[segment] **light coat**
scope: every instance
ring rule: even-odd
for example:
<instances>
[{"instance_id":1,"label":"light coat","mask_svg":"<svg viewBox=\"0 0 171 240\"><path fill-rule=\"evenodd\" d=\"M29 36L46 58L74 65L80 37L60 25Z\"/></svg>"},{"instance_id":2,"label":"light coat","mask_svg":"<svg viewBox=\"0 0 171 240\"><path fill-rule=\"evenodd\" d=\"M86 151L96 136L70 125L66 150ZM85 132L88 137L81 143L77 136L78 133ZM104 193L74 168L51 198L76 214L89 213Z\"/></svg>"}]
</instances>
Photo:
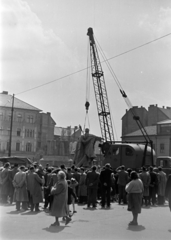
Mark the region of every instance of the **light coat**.
<instances>
[{"instance_id":1,"label":"light coat","mask_svg":"<svg viewBox=\"0 0 171 240\"><path fill-rule=\"evenodd\" d=\"M19 202L27 202L28 200L28 194L26 186L26 172L19 171L21 172L16 173L14 177L13 184L14 188L15 186L14 195L14 201Z\"/></svg>"},{"instance_id":2,"label":"light coat","mask_svg":"<svg viewBox=\"0 0 171 240\"><path fill-rule=\"evenodd\" d=\"M165 196L165 191L167 179L166 177L166 173L162 172L164 171L159 171L158 174L158 195L163 196Z\"/></svg>"},{"instance_id":3,"label":"light coat","mask_svg":"<svg viewBox=\"0 0 171 240\"><path fill-rule=\"evenodd\" d=\"M57 217L63 217L68 215L68 204L67 206L68 198L68 185L66 180L62 180L58 182L54 186L51 191L51 195L53 195L53 200L51 210L51 215Z\"/></svg>"}]
</instances>

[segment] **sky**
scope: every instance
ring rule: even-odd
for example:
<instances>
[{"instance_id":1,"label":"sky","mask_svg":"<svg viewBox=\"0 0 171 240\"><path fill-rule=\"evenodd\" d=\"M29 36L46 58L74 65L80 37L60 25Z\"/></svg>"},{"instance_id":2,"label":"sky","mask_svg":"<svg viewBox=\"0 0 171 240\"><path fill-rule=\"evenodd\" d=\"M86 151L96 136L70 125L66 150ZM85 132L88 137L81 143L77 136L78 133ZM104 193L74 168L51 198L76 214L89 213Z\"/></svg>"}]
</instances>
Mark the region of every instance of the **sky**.
<instances>
[{"instance_id":1,"label":"sky","mask_svg":"<svg viewBox=\"0 0 171 240\"><path fill-rule=\"evenodd\" d=\"M93 28L95 38L108 59L111 66L133 106L144 106L147 110L149 105L156 104L160 107L171 106L171 35L164 36L171 33L171 0L153 0L149 1L135 0L36 0L1 0L0 12L1 16L0 25L1 42L0 47L0 92L5 91L45 112L51 112L51 116L59 127L76 126L89 127L92 134L101 135L92 81L90 80L90 95L89 99L90 105L88 116L90 120L85 122L86 111L85 111L87 72L86 68L91 66L87 63L89 52L87 30L89 26ZM114 130L115 140L120 140L122 119L128 107L121 95L118 87L105 63L102 63ZM161 39L139 48L137 47L161 37ZM134 48L138 48L133 51L128 51Z\"/></svg>"}]
</instances>

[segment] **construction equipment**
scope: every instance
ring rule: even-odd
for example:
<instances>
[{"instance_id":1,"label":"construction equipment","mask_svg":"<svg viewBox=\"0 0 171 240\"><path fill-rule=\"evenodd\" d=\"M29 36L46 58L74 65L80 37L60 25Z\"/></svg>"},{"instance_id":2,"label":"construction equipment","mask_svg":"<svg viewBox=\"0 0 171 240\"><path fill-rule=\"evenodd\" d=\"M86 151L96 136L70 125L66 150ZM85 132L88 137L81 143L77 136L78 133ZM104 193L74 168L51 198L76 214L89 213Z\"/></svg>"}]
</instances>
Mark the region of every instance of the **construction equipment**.
<instances>
[{"instance_id":1,"label":"construction equipment","mask_svg":"<svg viewBox=\"0 0 171 240\"><path fill-rule=\"evenodd\" d=\"M108 98L107 93L104 76L94 37L93 30L92 28L88 28L87 34L89 37L90 51L91 67L91 71L94 89L99 120L101 130L102 138L104 139L104 143L100 145L102 152L104 155L104 165L106 162L110 162L112 167L116 168L123 164L127 167L135 168L139 168L144 165L153 165L153 156L154 152L153 149L152 142L149 137L139 118L136 114L130 107L130 109L133 115L133 118L137 123L145 139L145 142L133 143L124 143L120 141L115 141L114 136L111 117ZM125 92L121 86L118 82L119 89L123 97L130 106L130 101L129 101ZM89 104L90 103L86 102L86 107L87 105L86 111L88 111Z\"/></svg>"}]
</instances>

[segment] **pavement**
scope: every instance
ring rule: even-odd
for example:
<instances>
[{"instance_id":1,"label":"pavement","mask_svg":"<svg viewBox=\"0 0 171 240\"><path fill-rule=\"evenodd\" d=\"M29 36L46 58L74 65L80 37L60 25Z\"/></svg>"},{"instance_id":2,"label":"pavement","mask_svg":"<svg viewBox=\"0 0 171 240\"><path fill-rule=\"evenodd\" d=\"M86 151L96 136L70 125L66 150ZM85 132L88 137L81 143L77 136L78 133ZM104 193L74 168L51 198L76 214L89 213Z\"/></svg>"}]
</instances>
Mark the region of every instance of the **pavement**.
<instances>
[{"instance_id":1,"label":"pavement","mask_svg":"<svg viewBox=\"0 0 171 240\"><path fill-rule=\"evenodd\" d=\"M149 240L164 240L166 239L171 240L171 214L168 205L146 208L142 208L142 212L139 216L138 222L139 226L128 226L128 223L132 220L132 216L131 212L127 211L127 205L118 205L118 203L112 203L110 209L102 209L100 205L98 204L96 209L88 209L86 205L76 205L76 213L72 216L72 220L67 226L60 218L60 226L53 227L49 226L56 220L42 209L43 205L41 203L40 212L38 213L29 211L23 211L17 212L15 209L15 204L11 205L0 205L0 240L14 239L17 240L33 240L44 239L49 240L53 239L66 240L72 239L77 240L77 239L81 240L102 239L123 240L127 239L136 240L142 239Z\"/></svg>"}]
</instances>

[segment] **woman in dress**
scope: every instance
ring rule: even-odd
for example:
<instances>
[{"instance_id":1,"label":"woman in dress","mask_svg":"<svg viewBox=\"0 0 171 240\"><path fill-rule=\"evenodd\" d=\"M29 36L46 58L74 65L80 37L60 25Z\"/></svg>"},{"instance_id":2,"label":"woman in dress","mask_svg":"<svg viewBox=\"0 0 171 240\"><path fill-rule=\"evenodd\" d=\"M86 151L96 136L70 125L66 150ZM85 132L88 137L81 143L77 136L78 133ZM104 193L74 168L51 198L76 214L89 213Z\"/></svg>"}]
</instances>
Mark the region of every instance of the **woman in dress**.
<instances>
[{"instance_id":1,"label":"woman in dress","mask_svg":"<svg viewBox=\"0 0 171 240\"><path fill-rule=\"evenodd\" d=\"M130 225L138 225L138 214L142 213L141 212L142 199L143 193L144 190L142 181L139 179L138 174L134 171L132 172L131 173L131 181L126 185L125 189L128 194L128 211L132 211L133 219L129 224Z\"/></svg>"},{"instance_id":2,"label":"woman in dress","mask_svg":"<svg viewBox=\"0 0 171 240\"><path fill-rule=\"evenodd\" d=\"M53 200L51 208L51 215L55 217L55 221L51 226L60 226L58 218L63 217L65 217L66 221L65 225L66 224L68 224L71 220L71 218L67 216L69 215L67 202L68 200L68 185L66 180L66 176L64 172L63 171L59 171L57 175L58 180L56 184L52 187L51 191L51 195L53 195Z\"/></svg>"}]
</instances>

